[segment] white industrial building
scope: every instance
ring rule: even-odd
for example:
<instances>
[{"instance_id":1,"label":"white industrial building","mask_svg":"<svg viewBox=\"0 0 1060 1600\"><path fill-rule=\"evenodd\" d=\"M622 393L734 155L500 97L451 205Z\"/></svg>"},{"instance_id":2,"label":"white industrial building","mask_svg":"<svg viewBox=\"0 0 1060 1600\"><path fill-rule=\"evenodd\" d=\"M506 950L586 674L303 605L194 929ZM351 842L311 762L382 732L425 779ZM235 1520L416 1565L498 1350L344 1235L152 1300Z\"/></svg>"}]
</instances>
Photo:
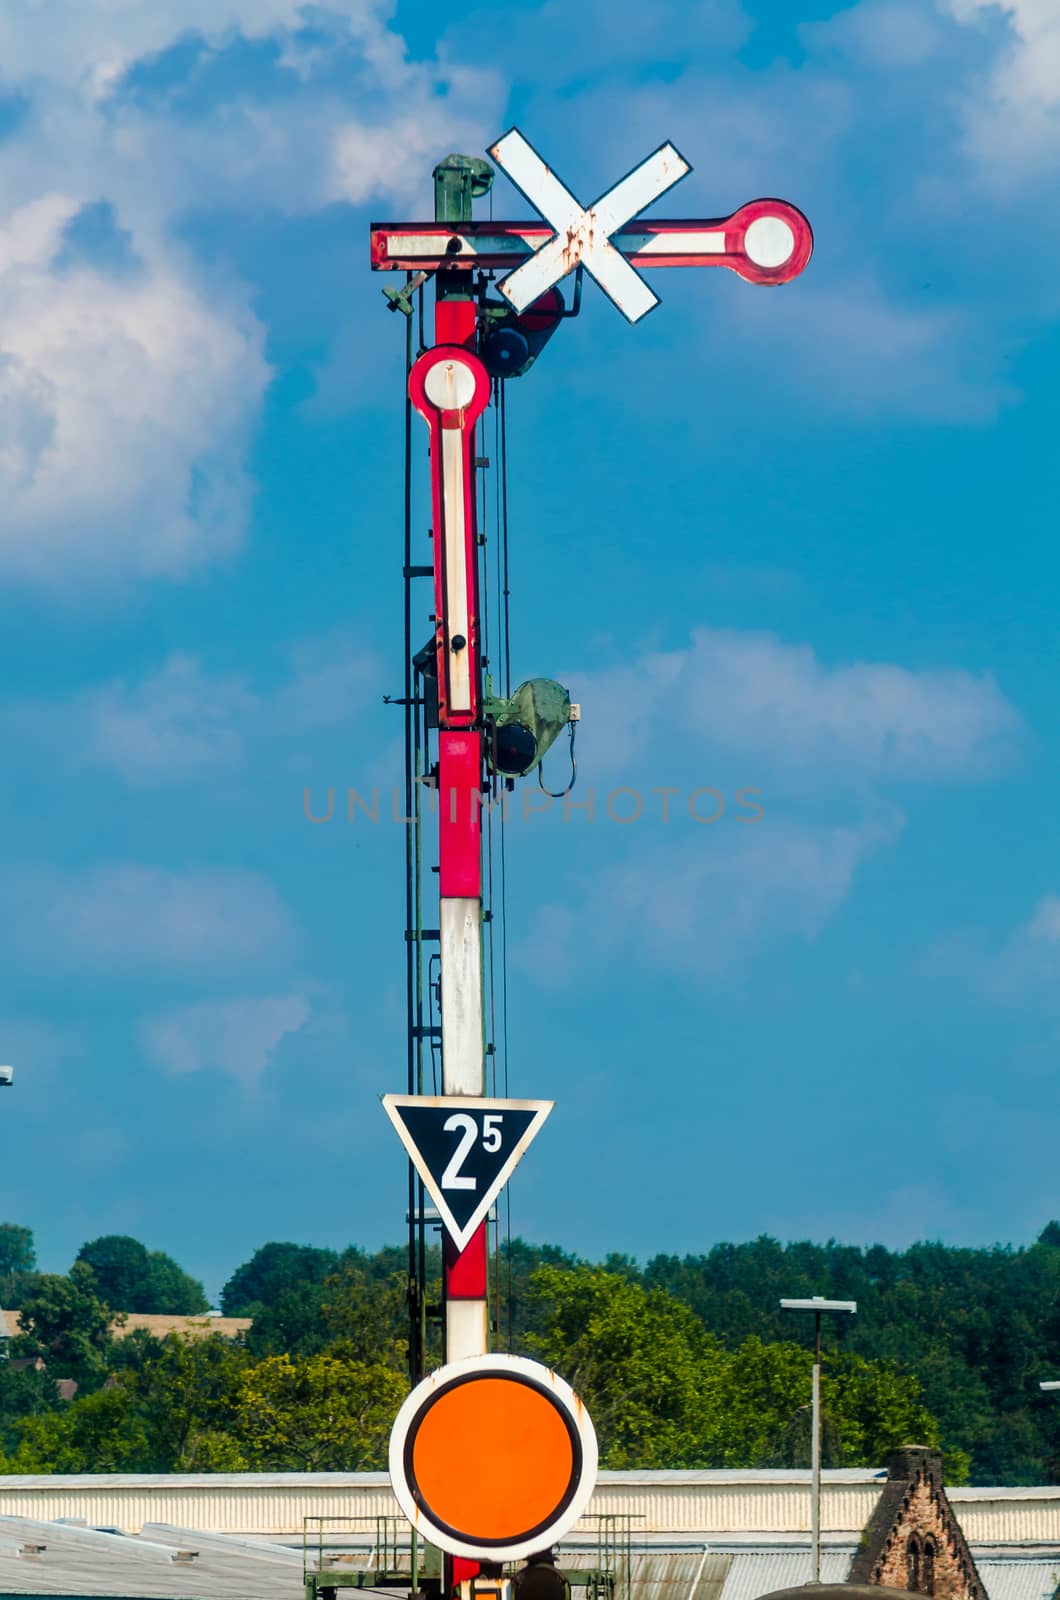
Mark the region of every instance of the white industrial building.
<instances>
[{"instance_id":1,"label":"white industrial building","mask_svg":"<svg viewBox=\"0 0 1060 1600\"><path fill-rule=\"evenodd\" d=\"M400 1515L385 1473L221 1474L0 1476L0 1597L31 1594L119 1596L154 1600L301 1600L303 1533L308 1519L323 1529L328 1558L346 1567L375 1564L376 1526ZM634 1600L748 1600L810 1578L808 1472L772 1471L602 1472L588 1512L562 1545L564 1566L593 1565L601 1537L629 1553L627 1576ZM972 1554L988 1600L1054 1600L1060 1588L1060 1487L1028 1488L951 1488L946 1495ZM886 1469L824 1472L822 1579L844 1580L887 1481Z\"/></svg>"}]
</instances>

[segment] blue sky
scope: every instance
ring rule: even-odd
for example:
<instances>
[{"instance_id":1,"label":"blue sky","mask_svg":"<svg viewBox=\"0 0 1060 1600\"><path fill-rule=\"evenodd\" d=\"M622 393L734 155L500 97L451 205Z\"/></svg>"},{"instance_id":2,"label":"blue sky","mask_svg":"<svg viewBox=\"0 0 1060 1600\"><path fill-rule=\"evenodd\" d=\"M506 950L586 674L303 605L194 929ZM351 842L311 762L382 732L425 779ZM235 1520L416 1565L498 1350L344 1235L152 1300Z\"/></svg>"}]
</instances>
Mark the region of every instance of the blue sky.
<instances>
[{"instance_id":1,"label":"blue sky","mask_svg":"<svg viewBox=\"0 0 1060 1600\"><path fill-rule=\"evenodd\" d=\"M35 1228L44 1266L63 1271L83 1239L125 1231L177 1256L213 1290L267 1238L375 1246L402 1232L404 1167L376 1096L404 1087L401 829L340 821L342 793L400 782L400 639L402 331L366 267L371 218L430 216L430 168L450 148L478 153L515 122L587 201L669 137L695 168L657 213L717 216L762 193L794 200L814 222L817 254L800 282L767 294L723 272L656 273L660 309L631 329L596 289L509 396L515 676L558 675L583 705L578 801L595 792L597 812L515 817L508 830L509 1076L513 1094L555 1096L558 1108L512 1185L513 1227L588 1254L697 1250L760 1232L871 1243L1029 1241L1057 1209L1060 887L1056 816L1056 367L1060 344L1060 23L1051 0L835 0L475 5L274 0L12 0L0 20L0 584L3 590L0 1055L18 1075L3 1103L0 1211ZM709 785L728 801L716 824L692 821L686 796ZM605 800L619 786L646 797L636 825L611 821ZM319 806L333 785L340 817L314 828L302 816L307 785ZM740 787L758 788L764 816L749 826L733 802ZM498 180L494 214L528 215L526 203ZM680 791L663 823L659 787Z\"/></svg>"}]
</instances>

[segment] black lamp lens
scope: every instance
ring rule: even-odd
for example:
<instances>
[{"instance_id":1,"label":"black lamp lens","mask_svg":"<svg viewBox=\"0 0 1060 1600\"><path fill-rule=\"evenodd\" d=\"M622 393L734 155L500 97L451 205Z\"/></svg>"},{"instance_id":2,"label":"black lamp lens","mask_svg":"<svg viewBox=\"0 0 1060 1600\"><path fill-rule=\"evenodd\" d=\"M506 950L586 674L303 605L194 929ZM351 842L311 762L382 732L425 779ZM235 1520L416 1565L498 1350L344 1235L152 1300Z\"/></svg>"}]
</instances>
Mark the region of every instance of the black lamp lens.
<instances>
[{"instance_id":1,"label":"black lamp lens","mask_svg":"<svg viewBox=\"0 0 1060 1600\"><path fill-rule=\"evenodd\" d=\"M481 355L489 371L495 375L502 376L509 372L516 372L528 361L530 354L529 342L523 334L514 328L499 328L488 336L481 347Z\"/></svg>"},{"instance_id":2,"label":"black lamp lens","mask_svg":"<svg viewBox=\"0 0 1060 1600\"><path fill-rule=\"evenodd\" d=\"M509 723L496 727L493 749L494 765L499 772L511 776L521 776L528 771L535 758L537 750L536 740L528 728L518 723Z\"/></svg>"}]
</instances>

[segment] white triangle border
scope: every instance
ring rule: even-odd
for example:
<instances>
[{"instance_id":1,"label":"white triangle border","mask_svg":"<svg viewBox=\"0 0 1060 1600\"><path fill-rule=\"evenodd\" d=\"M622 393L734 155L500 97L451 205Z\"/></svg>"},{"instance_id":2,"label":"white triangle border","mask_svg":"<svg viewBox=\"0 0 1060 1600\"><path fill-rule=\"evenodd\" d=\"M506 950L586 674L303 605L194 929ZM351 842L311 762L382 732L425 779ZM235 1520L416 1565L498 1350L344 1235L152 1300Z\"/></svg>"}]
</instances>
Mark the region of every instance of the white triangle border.
<instances>
[{"instance_id":1,"label":"white triangle border","mask_svg":"<svg viewBox=\"0 0 1060 1600\"><path fill-rule=\"evenodd\" d=\"M444 1226L459 1251L464 1251L556 1103L550 1100L525 1100L455 1095L443 1096L385 1094L380 1097L382 1106L415 1168L437 1208ZM461 1229L399 1113L405 1107L487 1111L531 1111L533 1117L467 1224Z\"/></svg>"}]
</instances>

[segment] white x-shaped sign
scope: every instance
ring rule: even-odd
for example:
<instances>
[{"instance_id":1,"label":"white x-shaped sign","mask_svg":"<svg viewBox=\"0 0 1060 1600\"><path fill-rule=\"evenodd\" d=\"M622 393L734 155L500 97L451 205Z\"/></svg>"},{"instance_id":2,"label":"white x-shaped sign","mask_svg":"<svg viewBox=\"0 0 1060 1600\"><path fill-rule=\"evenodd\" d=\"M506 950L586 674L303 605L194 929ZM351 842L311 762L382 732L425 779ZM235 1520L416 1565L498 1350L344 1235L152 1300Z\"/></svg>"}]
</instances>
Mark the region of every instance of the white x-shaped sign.
<instances>
[{"instance_id":1,"label":"white x-shaped sign","mask_svg":"<svg viewBox=\"0 0 1060 1600\"><path fill-rule=\"evenodd\" d=\"M510 179L555 230L555 236L497 286L516 311L521 312L576 267L582 264L630 321L635 322L658 304L658 298L610 240L612 235L692 170L674 146L667 142L588 208L583 208L520 133L513 129L496 142L488 152Z\"/></svg>"}]
</instances>

